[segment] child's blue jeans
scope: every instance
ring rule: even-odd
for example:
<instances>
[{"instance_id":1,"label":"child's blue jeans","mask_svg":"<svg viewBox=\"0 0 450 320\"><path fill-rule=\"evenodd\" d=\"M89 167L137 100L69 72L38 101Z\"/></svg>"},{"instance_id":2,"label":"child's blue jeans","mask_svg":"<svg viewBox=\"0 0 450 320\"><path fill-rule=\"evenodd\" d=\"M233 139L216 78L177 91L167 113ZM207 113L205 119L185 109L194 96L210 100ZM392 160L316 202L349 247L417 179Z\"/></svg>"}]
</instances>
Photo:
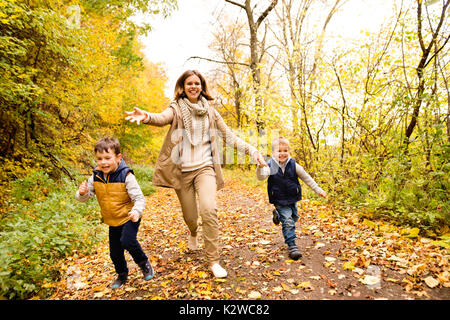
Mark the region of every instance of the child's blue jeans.
<instances>
[{"instance_id":1,"label":"child's blue jeans","mask_svg":"<svg viewBox=\"0 0 450 320\"><path fill-rule=\"evenodd\" d=\"M136 264L142 263L148 260L137 239L137 234L141 219L136 222L132 222L131 220L120 226L115 227L109 226L109 234L110 256L113 262L115 269L118 274L124 273L128 273L127 263L125 258L124 251L125 249L129 252Z\"/></svg>"},{"instance_id":2,"label":"child's blue jeans","mask_svg":"<svg viewBox=\"0 0 450 320\"><path fill-rule=\"evenodd\" d=\"M274 206L278 212L278 217L282 224L282 231L285 241L285 243L289 246L295 245L296 236L295 233L295 222L297 222L299 218L296 203L286 206Z\"/></svg>"}]
</instances>

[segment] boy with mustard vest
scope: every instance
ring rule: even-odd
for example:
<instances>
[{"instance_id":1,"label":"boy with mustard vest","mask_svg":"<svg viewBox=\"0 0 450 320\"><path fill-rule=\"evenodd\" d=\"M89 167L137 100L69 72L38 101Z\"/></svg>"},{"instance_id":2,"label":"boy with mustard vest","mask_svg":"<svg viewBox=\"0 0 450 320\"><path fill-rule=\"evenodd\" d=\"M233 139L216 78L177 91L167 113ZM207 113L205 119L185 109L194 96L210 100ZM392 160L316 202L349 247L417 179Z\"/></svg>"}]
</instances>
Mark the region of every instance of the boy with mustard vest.
<instances>
[{"instance_id":1,"label":"boy with mustard vest","mask_svg":"<svg viewBox=\"0 0 450 320\"><path fill-rule=\"evenodd\" d=\"M269 202L275 206L275 210L273 210L273 222L276 224L282 223L282 231L286 244L288 245L289 257L294 260L298 260L302 255L296 243L295 222L299 219L296 203L302 199L301 188L298 177L316 193L325 198L327 195L325 191L321 189L313 179L294 159L290 157L290 152L289 141L285 138L281 137L273 140L271 146L272 156L267 163L268 166L258 166L256 173L258 180L263 180L268 178L267 190L268 192Z\"/></svg>"},{"instance_id":2,"label":"boy with mustard vest","mask_svg":"<svg viewBox=\"0 0 450 320\"><path fill-rule=\"evenodd\" d=\"M100 140L96 143L94 149L97 166L93 169L93 174L88 180L83 182L76 193L75 198L83 203L95 195L99 203L103 222L109 225L109 236L110 256L118 276L112 286L113 290L119 288L127 281L128 275L127 263L123 251L127 250L143 272L145 280L153 278L154 272L149 260L137 240L137 234L145 204L145 198L131 169L125 163L120 152L120 144L117 139L108 137Z\"/></svg>"}]
</instances>

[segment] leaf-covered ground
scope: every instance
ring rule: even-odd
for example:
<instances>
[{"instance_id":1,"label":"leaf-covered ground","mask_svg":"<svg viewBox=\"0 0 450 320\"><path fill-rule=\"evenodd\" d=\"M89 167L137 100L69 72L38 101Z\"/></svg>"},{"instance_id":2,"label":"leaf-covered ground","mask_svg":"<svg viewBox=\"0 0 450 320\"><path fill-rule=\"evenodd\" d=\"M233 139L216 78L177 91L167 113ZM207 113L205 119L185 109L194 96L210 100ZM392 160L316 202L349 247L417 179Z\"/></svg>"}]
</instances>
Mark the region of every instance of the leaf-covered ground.
<instances>
[{"instance_id":1,"label":"leaf-covered ground","mask_svg":"<svg viewBox=\"0 0 450 320\"><path fill-rule=\"evenodd\" d=\"M127 253L130 271L129 282L120 289L112 291L110 287L115 276L106 241L100 245L93 255L69 258L61 264L62 279L57 283L49 285L56 290L50 299L216 299L450 299L449 262L449 251L437 242L417 235L417 230L398 227L378 221L372 221L358 214L339 212L331 207L305 200L299 206L300 220L296 223L298 243L303 255L302 260L294 261L289 259L281 232L281 226L272 224L271 208L263 188L246 185L237 180L226 180L225 188L218 192L218 214L221 227L221 260L228 272L227 279L215 279L207 268L202 250L203 244L200 235L200 250L193 252L187 249L188 230L184 223L178 200L173 190L161 188L147 199L147 208L137 237L150 258L157 275L151 280L144 282L141 272Z\"/></svg>"}]
</instances>

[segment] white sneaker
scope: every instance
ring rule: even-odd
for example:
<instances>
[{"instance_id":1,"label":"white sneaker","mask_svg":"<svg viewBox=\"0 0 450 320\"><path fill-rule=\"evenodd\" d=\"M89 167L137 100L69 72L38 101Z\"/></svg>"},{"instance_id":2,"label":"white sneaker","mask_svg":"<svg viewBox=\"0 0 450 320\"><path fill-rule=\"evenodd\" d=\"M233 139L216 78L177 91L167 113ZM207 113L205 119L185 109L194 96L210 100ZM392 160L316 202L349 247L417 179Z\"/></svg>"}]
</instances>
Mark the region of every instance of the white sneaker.
<instances>
[{"instance_id":1,"label":"white sneaker","mask_svg":"<svg viewBox=\"0 0 450 320\"><path fill-rule=\"evenodd\" d=\"M223 268L217 263L214 263L210 268L216 278L223 278L227 277L227 271Z\"/></svg>"},{"instance_id":2,"label":"white sneaker","mask_svg":"<svg viewBox=\"0 0 450 320\"><path fill-rule=\"evenodd\" d=\"M197 237L195 236L189 235L188 242L188 248L191 250L197 250L198 248Z\"/></svg>"}]
</instances>

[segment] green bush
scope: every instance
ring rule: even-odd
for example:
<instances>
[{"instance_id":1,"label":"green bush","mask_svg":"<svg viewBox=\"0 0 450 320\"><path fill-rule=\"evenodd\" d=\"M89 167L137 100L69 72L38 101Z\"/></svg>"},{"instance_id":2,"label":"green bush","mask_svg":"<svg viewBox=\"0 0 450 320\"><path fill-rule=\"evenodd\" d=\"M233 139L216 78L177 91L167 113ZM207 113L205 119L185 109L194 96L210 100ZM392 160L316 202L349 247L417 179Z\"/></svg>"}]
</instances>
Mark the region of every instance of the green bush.
<instances>
[{"instance_id":1,"label":"green bush","mask_svg":"<svg viewBox=\"0 0 450 320\"><path fill-rule=\"evenodd\" d=\"M12 182L12 198L7 202L8 213L0 223L0 295L12 299L24 299L36 294L47 294L41 286L46 283L57 280L59 276L56 266L59 260L71 254L76 250L82 253L88 253L92 247L102 239L106 233L101 231L104 226L100 224L98 201L90 201L86 203L80 203L73 198L78 186L67 179L58 184L41 172L34 172L29 176Z\"/></svg>"},{"instance_id":2,"label":"green bush","mask_svg":"<svg viewBox=\"0 0 450 320\"><path fill-rule=\"evenodd\" d=\"M391 159L392 165L387 166L386 172L381 177L378 190L368 201L369 207L376 213L386 213L396 218L399 222L423 228L437 228L445 224L450 225L450 205L448 201L448 191L449 186L448 173L448 169L443 168L443 171L434 172L430 172L425 169L418 166L409 171L404 170L405 164L395 159Z\"/></svg>"},{"instance_id":3,"label":"green bush","mask_svg":"<svg viewBox=\"0 0 450 320\"><path fill-rule=\"evenodd\" d=\"M40 171L34 171L25 178L15 180L13 184L12 197L15 202L26 201L30 201L44 196L45 197L51 189L55 188L55 182L51 179L44 173Z\"/></svg>"},{"instance_id":4,"label":"green bush","mask_svg":"<svg viewBox=\"0 0 450 320\"><path fill-rule=\"evenodd\" d=\"M377 217L391 219L397 223L425 229L439 229L444 225L450 225L450 203L448 199L450 183L449 177L450 167L448 160L449 150L442 147L441 156L431 157L432 165L427 164L425 156L419 152L415 153L410 152L410 157L406 157L401 149L395 149L392 156L377 158L369 154L361 154L357 156L346 156L342 162L337 155L337 150L332 150L327 154L323 154L314 165L314 169L309 171L317 173L316 180L321 187L328 192L335 205L346 209L363 208L367 212Z\"/></svg>"},{"instance_id":5,"label":"green bush","mask_svg":"<svg viewBox=\"0 0 450 320\"><path fill-rule=\"evenodd\" d=\"M142 165L133 165L132 168L138 182L144 195L148 196L152 194L156 191L156 187L152 185L152 181L154 170L152 167L150 167Z\"/></svg>"}]
</instances>

